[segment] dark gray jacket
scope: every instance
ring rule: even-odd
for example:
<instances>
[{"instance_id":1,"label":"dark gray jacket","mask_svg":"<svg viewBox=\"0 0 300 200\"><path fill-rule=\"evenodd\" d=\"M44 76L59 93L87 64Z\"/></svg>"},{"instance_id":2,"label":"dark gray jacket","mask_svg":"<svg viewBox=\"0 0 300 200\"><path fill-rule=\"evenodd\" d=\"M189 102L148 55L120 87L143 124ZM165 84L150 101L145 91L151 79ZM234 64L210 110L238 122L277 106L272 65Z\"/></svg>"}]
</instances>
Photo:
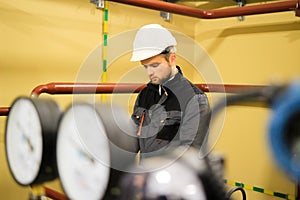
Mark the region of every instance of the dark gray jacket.
<instances>
[{"instance_id":1,"label":"dark gray jacket","mask_svg":"<svg viewBox=\"0 0 300 200\"><path fill-rule=\"evenodd\" d=\"M146 87L139 94L134 107L132 118L136 125L138 138L139 138L139 148L142 158L148 157L161 154L162 152L171 147L182 145L192 145L197 147L201 146L208 131L210 116L209 117L210 109L207 97L205 93L185 78L183 76L179 67L177 66L180 72L176 74L174 78L161 85L161 96L159 93L159 85L148 83Z\"/></svg>"}]
</instances>

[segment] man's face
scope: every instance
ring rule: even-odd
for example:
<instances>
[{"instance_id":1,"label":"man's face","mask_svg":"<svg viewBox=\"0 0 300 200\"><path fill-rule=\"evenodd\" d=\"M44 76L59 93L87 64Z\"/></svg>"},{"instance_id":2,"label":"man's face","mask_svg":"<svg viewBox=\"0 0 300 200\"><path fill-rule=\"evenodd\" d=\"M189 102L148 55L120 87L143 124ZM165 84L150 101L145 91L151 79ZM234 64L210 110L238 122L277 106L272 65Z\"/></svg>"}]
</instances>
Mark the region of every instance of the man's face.
<instances>
[{"instance_id":1,"label":"man's face","mask_svg":"<svg viewBox=\"0 0 300 200\"><path fill-rule=\"evenodd\" d=\"M149 75L150 81L154 84L161 84L170 78L172 73L171 63L169 62L165 59L165 55L161 54L155 56L141 61L141 63L144 67L146 70L148 77Z\"/></svg>"}]
</instances>

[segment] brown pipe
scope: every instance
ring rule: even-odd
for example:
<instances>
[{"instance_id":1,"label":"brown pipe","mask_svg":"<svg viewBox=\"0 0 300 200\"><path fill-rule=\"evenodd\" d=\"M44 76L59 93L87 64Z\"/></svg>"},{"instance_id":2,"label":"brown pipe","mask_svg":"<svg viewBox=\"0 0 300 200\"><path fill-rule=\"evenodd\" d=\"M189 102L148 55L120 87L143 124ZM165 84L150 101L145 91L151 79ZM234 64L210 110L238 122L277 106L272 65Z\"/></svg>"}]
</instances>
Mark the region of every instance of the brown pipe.
<instances>
[{"instance_id":1,"label":"brown pipe","mask_svg":"<svg viewBox=\"0 0 300 200\"><path fill-rule=\"evenodd\" d=\"M231 17L238 16L250 15L270 13L288 11L296 11L296 16L299 16L299 0L293 0L281 2L277 2L248 6L239 7L222 9L212 10L203 10L186 6L181 5L162 1L154 0L108 0L111 1L141 7L162 11L193 17L207 19L211 19Z\"/></svg>"},{"instance_id":2,"label":"brown pipe","mask_svg":"<svg viewBox=\"0 0 300 200\"><path fill-rule=\"evenodd\" d=\"M115 93L136 93L140 91L141 89L145 87L145 84L139 84L129 83L125 84L105 83L59 83L55 82L53 83L49 83L44 85L40 85L33 89L31 93L32 96L34 97L38 96L43 93L54 94L87 94L100 93L104 94Z\"/></svg>"},{"instance_id":3,"label":"brown pipe","mask_svg":"<svg viewBox=\"0 0 300 200\"><path fill-rule=\"evenodd\" d=\"M65 196L65 195L54 190L46 187L44 187L46 197L48 197L54 200L68 200L67 196Z\"/></svg>"},{"instance_id":4,"label":"brown pipe","mask_svg":"<svg viewBox=\"0 0 300 200\"><path fill-rule=\"evenodd\" d=\"M7 116L9 112L9 107L0 107L0 116Z\"/></svg>"},{"instance_id":5,"label":"brown pipe","mask_svg":"<svg viewBox=\"0 0 300 200\"><path fill-rule=\"evenodd\" d=\"M31 93L31 97L37 97L43 93L52 94L102 94L123 93L137 93L141 91L147 84L129 83L117 83L119 84L113 83L68 83L54 82L51 83L40 85L34 88ZM198 87L205 92L228 93L237 93L250 90L258 89L262 89L269 86L257 85L247 85L215 84L194 84ZM9 107L0 107L0 116L7 116L9 112Z\"/></svg>"},{"instance_id":6,"label":"brown pipe","mask_svg":"<svg viewBox=\"0 0 300 200\"><path fill-rule=\"evenodd\" d=\"M43 85L40 85L33 89L31 95L34 97L36 97L43 93L54 94L87 94L100 93L104 94L119 93L137 93L141 91L146 85L145 84L131 83L72 83L65 83L56 82ZM220 84L194 84L198 87L204 92L235 93L255 89L263 88L268 86L256 85L236 85L224 84L226 85Z\"/></svg>"}]
</instances>

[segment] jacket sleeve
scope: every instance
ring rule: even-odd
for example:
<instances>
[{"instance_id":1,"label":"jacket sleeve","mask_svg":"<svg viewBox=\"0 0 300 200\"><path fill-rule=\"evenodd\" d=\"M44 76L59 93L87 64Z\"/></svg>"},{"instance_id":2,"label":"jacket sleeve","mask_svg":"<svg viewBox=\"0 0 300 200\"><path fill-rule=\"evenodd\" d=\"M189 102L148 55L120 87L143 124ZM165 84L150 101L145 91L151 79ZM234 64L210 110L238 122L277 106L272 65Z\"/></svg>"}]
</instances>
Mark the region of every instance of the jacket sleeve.
<instances>
[{"instance_id":1,"label":"jacket sleeve","mask_svg":"<svg viewBox=\"0 0 300 200\"><path fill-rule=\"evenodd\" d=\"M205 94L197 94L189 101L183 114L183 117L182 122L180 127L179 136L180 144L183 145L192 145L196 147L201 147L208 133L209 126L210 120L210 108L207 97Z\"/></svg>"}]
</instances>

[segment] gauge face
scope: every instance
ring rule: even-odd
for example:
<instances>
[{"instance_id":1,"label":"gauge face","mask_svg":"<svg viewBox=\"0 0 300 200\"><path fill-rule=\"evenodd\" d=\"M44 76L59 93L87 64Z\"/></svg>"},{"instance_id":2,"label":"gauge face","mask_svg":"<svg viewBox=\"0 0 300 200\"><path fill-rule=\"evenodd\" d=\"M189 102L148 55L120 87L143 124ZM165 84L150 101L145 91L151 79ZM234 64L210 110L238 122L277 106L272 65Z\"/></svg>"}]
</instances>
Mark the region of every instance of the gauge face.
<instances>
[{"instance_id":1,"label":"gauge face","mask_svg":"<svg viewBox=\"0 0 300 200\"><path fill-rule=\"evenodd\" d=\"M162 196L171 197L178 199L201 200L207 200L205 193L204 187L201 181L198 177L196 171L193 170L180 162L174 162L174 164L159 170L153 172L148 175L146 187L145 189L146 197L150 199L155 199ZM159 158L152 161L160 162ZM177 172L183 172L183 174Z\"/></svg>"},{"instance_id":2,"label":"gauge face","mask_svg":"<svg viewBox=\"0 0 300 200\"><path fill-rule=\"evenodd\" d=\"M68 197L76 200L83 199L87 199L91 200L96 199L101 199L105 192L108 184L110 173L110 166L109 168L110 158L109 143L106 134L105 129L101 120L93 107L87 104L73 104L65 113L60 123L58 132L57 145L57 163L60 180L63 188Z\"/></svg>"},{"instance_id":3,"label":"gauge face","mask_svg":"<svg viewBox=\"0 0 300 200\"><path fill-rule=\"evenodd\" d=\"M39 116L37 111L33 103L29 99L21 98L15 102L11 108L7 119L6 132L6 150L9 167L14 178L19 184L24 185L28 185L32 183L36 178L39 172L40 167L42 159L43 148L42 129Z\"/></svg>"}]
</instances>

